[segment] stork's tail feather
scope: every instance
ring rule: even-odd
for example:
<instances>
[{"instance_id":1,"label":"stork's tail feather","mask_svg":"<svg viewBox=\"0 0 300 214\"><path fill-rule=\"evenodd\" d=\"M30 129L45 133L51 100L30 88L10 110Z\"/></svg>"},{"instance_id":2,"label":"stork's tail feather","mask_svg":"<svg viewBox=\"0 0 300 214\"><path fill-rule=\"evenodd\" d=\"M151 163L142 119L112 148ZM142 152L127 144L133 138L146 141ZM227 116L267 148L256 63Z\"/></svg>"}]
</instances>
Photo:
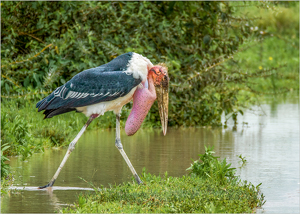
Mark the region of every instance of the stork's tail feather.
<instances>
[{"instance_id":1,"label":"stork's tail feather","mask_svg":"<svg viewBox=\"0 0 300 214\"><path fill-rule=\"evenodd\" d=\"M36 106L37 109L38 107L38 112L39 112L46 109L46 108L49 104L49 102L47 102L47 98L49 97L47 97L37 103ZM51 96L50 94L49 96Z\"/></svg>"},{"instance_id":2,"label":"stork's tail feather","mask_svg":"<svg viewBox=\"0 0 300 214\"><path fill-rule=\"evenodd\" d=\"M73 108L60 108L56 109L52 109L46 110L42 113L45 115L44 119L48 118L52 118L54 116L65 113L72 111L74 111L77 109Z\"/></svg>"},{"instance_id":3,"label":"stork's tail feather","mask_svg":"<svg viewBox=\"0 0 300 214\"><path fill-rule=\"evenodd\" d=\"M53 93L51 94L42 100L40 101L36 104L36 108L38 108L38 112L43 111L41 110L46 110L47 108L52 102L55 98L53 94Z\"/></svg>"},{"instance_id":4,"label":"stork's tail feather","mask_svg":"<svg viewBox=\"0 0 300 214\"><path fill-rule=\"evenodd\" d=\"M45 97L44 99L40 101L36 104L36 108L39 108L41 104L45 101Z\"/></svg>"},{"instance_id":5,"label":"stork's tail feather","mask_svg":"<svg viewBox=\"0 0 300 214\"><path fill-rule=\"evenodd\" d=\"M44 119L48 118L52 118L54 116L76 110L76 108L68 107L59 107L56 105L55 105L57 101L56 98L53 93L47 97L40 101L36 104L36 108L38 108L38 112L45 110L43 113L45 115Z\"/></svg>"}]
</instances>

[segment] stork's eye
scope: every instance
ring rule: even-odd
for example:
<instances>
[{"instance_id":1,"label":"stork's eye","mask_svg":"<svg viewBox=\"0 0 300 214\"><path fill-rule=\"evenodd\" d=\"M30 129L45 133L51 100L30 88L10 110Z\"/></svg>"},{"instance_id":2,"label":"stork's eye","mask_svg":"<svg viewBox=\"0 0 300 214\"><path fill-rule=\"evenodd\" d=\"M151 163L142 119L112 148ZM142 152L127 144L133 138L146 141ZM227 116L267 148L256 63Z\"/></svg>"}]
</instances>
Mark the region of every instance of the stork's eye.
<instances>
[{"instance_id":1,"label":"stork's eye","mask_svg":"<svg viewBox=\"0 0 300 214\"><path fill-rule=\"evenodd\" d=\"M150 71L152 71L156 74L157 74L154 68L151 68Z\"/></svg>"},{"instance_id":2,"label":"stork's eye","mask_svg":"<svg viewBox=\"0 0 300 214\"><path fill-rule=\"evenodd\" d=\"M161 74L161 71L154 68L152 68L151 71L152 71L158 76L162 75Z\"/></svg>"}]
</instances>

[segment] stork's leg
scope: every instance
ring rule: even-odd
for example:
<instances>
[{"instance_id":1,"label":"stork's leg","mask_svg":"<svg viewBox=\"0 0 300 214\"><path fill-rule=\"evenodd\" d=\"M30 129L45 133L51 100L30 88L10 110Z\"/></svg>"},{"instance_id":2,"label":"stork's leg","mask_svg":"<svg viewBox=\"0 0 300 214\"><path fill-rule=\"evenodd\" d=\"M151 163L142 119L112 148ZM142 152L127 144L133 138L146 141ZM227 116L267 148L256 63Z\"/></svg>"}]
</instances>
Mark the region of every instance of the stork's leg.
<instances>
[{"instance_id":1,"label":"stork's leg","mask_svg":"<svg viewBox=\"0 0 300 214\"><path fill-rule=\"evenodd\" d=\"M115 145L118 149L126 162L135 178L138 184L142 184L142 182L135 170L126 154L121 143L120 136L120 114L116 114L116 138Z\"/></svg>"},{"instance_id":2,"label":"stork's leg","mask_svg":"<svg viewBox=\"0 0 300 214\"><path fill-rule=\"evenodd\" d=\"M67 152L62 161L59 167L51 180L48 184L44 186L40 186L39 189L47 188L48 187L52 187L60 172L65 164L71 153L75 148L75 146L77 142L86 129L93 120L99 115L96 114L94 114L90 116L87 122L80 131L75 138L69 145Z\"/></svg>"}]
</instances>

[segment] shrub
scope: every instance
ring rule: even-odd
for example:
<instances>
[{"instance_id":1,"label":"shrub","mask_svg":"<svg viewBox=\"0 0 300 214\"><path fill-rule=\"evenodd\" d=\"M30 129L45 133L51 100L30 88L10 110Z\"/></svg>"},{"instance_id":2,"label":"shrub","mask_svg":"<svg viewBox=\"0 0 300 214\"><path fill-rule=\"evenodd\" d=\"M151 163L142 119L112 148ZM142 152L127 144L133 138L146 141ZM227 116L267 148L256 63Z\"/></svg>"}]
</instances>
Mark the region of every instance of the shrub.
<instances>
[{"instance_id":1,"label":"shrub","mask_svg":"<svg viewBox=\"0 0 300 214\"><path fill-rule=\"evenodd\" d=\"M190 174L194 176L200 176L198 177L208 178L217 182L221 184L226 184L228 179L233 179L236 177L235 174L235 168L230 168L231 164L227 164L226 159L226 158L221 162L217 159L220 157L213 156L214 153L213 148L209 148L205 147L205 153L203 154L199 154L200 158L199 160L194 161L194 163L186 170L191 170ZM202 162L199 161L201 160Z\"/></svg>"},{"instance_id":2,"label":"shrub","mask_svg":"<svg viewBox=\"0 0 300 214\"><path fill-rule=\"evenodd\" d=\"M1 84L2 90L8 97L17 93L31 95L45 96L42 92L51 91L68 80L73 76L83 70L106 63L122 53L132 51L140 53L147 57L154 63L165 62L169 68L170 82L170 104L169 125L189 126L204 125L219 125L222 112L228 114L240 111L237 95L242 88L233 88L227 83L232 83L248 81L249 75L239 73L240 77L236 77L236 73L218 66L233 56L238 49L240 44L244 43L252 34L250 28L251 20L234 18L234 5L229 2L208 2L200 1L198 2L33 2L3 2L1 7L2 17L2 53L2 79ZM154 105L147 120L155 126L159 126L158 106Z\"/></svg>"}]
</instances>

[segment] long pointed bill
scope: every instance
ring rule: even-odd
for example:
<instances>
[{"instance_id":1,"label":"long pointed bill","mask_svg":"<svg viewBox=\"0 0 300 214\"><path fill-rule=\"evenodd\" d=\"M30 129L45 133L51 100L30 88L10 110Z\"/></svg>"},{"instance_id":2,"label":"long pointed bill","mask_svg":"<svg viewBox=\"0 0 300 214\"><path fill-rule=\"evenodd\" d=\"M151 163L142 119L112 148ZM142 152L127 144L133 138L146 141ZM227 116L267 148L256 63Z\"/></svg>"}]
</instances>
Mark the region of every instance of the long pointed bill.
<instances>
[{"instance_id":1,"label":"long pointed bill","mask_svg":"<svg viewBox=\"0 0 300 214\"><path fill-rule=\"evenodd\" d=\"M169 90L168 87L169 83L169 79L167 75L165 75L160 83L161 84L155 85L155 87L158 105L161 121L163 132L164 135L166 135L168 122L168 108L169 98L168 94Z\"/></svg>"}]
</instances>

